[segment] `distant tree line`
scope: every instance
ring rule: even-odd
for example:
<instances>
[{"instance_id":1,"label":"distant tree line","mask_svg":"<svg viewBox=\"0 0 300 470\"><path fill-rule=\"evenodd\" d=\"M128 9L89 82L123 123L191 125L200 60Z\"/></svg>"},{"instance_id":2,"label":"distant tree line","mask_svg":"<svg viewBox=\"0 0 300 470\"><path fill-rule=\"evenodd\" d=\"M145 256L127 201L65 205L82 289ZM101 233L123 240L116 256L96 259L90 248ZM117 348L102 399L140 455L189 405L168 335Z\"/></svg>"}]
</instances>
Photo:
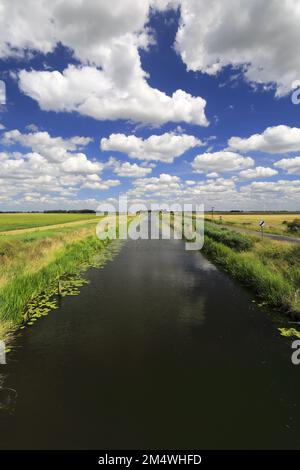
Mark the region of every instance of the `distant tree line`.
<instances>
[{"instance_id":1,"label":"distant tree line","mask_svg":"<svg viewBox=\"0 0 300 470\"><path fill-rule=\"evenodd\" d=\"M87 209L81 209L79 210L46 210L42 212L47 213L62 213L79 214L86 214L84 213L91 214L96 214L96 212L95 210Z\"/></svg>"},{"instance_id":2,"label":"distant tree line","mask_svg":"<svg viewBox=\"0 0 300 470\"><path fill-rule=\"evenodd\" d=\"M84 213L91 214L96 214L96 212L95 210L87 209L82 209L80 210L54 210L34 211L0 211L0 213L12 214L17 213L43 213L47 214L52 213L61 213L80 214L86 214Z\"/></svg>"}]
</instances>

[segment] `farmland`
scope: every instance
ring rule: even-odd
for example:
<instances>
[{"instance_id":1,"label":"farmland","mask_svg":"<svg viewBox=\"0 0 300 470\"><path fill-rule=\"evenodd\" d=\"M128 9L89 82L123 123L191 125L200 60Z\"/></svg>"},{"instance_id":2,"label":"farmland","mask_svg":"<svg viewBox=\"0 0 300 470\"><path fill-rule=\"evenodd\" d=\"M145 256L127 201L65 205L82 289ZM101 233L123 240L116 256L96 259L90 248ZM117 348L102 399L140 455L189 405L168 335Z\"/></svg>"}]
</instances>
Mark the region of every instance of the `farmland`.
<instances>
[{"instance_id":1,"label":"farmland","mask_svg":"<svg viewBox=\"0 0 300 470\"><path fill-rule=\"evenodd\" d=\"M260 230L259 223L262 219L265 223L264 228L264 232L282 235L300 236L299 231L289 231L287 223L292 222L296 219L300 219L300 213L261 213L215 213L213 219L215 223L230 225L237 228L253 230L259 232ZM207 220L211 220L212 216L209 212L206 215Z\"/></svg>"},{"instance_id":2,"label":"farmland","mask_svg":"<svg viewBox=\"0 0 300 470\"><path fill-rule=\"evenodd\" d=\"M89 214L57 213L0 213L0 232L41 227L74 222L91 219L95 217L95 215L90 213Z\"/></svg>"}]
</instances>

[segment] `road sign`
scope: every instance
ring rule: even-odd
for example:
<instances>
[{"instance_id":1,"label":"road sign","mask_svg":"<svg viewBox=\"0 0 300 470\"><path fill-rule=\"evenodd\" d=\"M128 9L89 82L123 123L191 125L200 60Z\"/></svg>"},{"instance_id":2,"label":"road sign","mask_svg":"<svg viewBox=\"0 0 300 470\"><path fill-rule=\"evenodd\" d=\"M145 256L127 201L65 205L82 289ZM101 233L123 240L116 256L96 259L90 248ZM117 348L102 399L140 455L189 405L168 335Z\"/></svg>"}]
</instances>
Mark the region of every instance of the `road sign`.
<instances>
[{"instance_id":1,"label":"road sign","mask_svg":"<svg viewBox=\"0 0 300 470\"><path fill-rule=\"evenodd\" d=\"M261 236L263 240L264 237L264 232L263 227L264 229L265 221L263 220L262 219L259 223L259 224L261 231Z\"/></svg>"}]
</instances>

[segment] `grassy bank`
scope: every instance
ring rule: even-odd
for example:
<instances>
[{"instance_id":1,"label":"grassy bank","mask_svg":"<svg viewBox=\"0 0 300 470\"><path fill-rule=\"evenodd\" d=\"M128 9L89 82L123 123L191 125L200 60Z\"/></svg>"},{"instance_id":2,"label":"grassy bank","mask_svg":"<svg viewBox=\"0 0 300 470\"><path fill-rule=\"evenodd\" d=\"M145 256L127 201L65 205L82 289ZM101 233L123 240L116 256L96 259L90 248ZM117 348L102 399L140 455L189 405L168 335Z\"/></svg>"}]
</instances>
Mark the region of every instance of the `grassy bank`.
<instances>
[{"instance_id":1,"label":"grassy bank","mask_svg":"<svg viewBox=\"0 0 300 470\"><path fill-rule=\"evenodd\" d=\"M219 242L237 251L242 251L249 250L253 247L254 243L252 239L237 232L230 231L221 229L217 227L212 224L206 223L205 226L205 232L208 237L217 242Z\"/></svg>"},{"instance_id":2,"label":"grassy bank","mask_svg":"<svg viewBox=\"0 0 300 470\"><path fill-rule=\"evenodd\" d=\"M102 252L107 243L98 239L95 234L95 224L83 224L79 226L73 227L63 227L53 230L8 236L1 236L0 241L0 338L17 325L28 319L25 315L26 306L35 298L44 291L56 285L60 277L67 274L74 274L83 267L92 262L96 254Z\"/></svg>"},{"instance_id":3,"label":"grassy bank","mask_svg":"<svg viewBox=\"0 0 300 470\"><path fill-rule=\"evenodd\" d=\"M259 238L246 236L239 233L226 231L206 222L205 239L203 252L219 266L251 289L267 304L295 317L300 317L300 246L296 246L266 239L262 242Z\"/></svg>"},{"instance_id":4,"label":"grassy bank","mask_svg":"<svg viewBox=\"0 0 300 470\"><path fill-rule=\"evenodd\" d=\"M293 318L300 318L300 246L269 239L261 240L260 236L246 235L220 227L215 224L205 221L205 238L202 252L211 260L223 270L249 288L261 299L261 303L272 307ZM174 222L170 224L174 227Z\"/></svg>"}]
</instances>

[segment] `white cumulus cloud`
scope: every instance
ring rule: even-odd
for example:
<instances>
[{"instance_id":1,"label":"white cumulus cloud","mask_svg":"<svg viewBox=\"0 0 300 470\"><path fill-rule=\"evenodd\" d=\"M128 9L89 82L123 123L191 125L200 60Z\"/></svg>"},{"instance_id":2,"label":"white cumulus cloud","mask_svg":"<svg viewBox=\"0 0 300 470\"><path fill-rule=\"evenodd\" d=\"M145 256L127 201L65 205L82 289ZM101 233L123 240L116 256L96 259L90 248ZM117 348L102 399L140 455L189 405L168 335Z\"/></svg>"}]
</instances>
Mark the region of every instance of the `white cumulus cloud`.
<instances>
[{"instance_id":1,"label":"white cumulus cloud","mask_svg":"<svg viewBox=\"0 0 300 470\"><path fill-rule=\"evenodd\" d=\"M193 162L192 161L192 166L197 173L204 173L202 172L215 173L230 172L245 169L254 166L254 160L249 157L245 157L233 152L225 151L220 151L218 152L210 153L206 153L196 156Z\"/></svg>"},{"instance_id":2,"label":"white cumulus cloud","mask_svg":"<svg viewBox=\"0 0 300 470\"><path fill-rule=\"evenodd\" d=\"M279 173L278 172L278 171L268 167L261 167L259 166L252 169L250 169L244 170L239 173L239 177L242 179L251 179L260 178L271 177Z\"/></svg>"},{"instance_id":3,"label":"white cumulus cloud","mask_svg":"<svg viewBox=\"0 0 300 470\"><path fill-rule=\"evenodd\" d=\"M176 90L170 97L158 89L150 88L142 72L134 75L134 69L128 64L130 71L127 84L124 73L117 74L125 81L117 83L115 78L108 72L90 66L76 67L71 65L62 72L56 71L30 71L22 70L19 74L19 84L22 91L29 96L37 101L42 109L48 111L63 111L70 112L75 111L82 115L89 116L99 120L114 120L121 119L158 125L168 122L184 122L198 125L207 126L208 124L205 114L206 101L200 97L195 97L180 89ZM117 57L116 63L120 62Z\"/></svg>"},{"instance_id":4,"label":"white cumulus cloud","mask_svg":"<svg viewBox=\"0 0 300 470\"><path fill-rule=\"evenodd\" d=\"M274 166L281 169L286 171L289 174L300 175L300 156L296 156L298 157L290 158L285 158L278 161L274 163Z\"/></svg>"},{"instance_id":5,"label":"white cumulus cloud","mask_svg":"<svg viewBox=\"0 0 300 470\"><path fill-rule=\"evenodd\" d=\"M109 180L91 181L85 181L85 183L80 187L82 188L96 190L106 190L119 185L121 184L119 180L107 179Z\"/></svg>"},{"instance_id":6,"label":"white cumulus cloud","mask_svg":"<svg viewBox=\"0 0 300 470\"><path fill-rule=\"evenodd\" d=\"M280 125L266 128L264 132L260 134L254 134L247 138L233 137L229 139L228 144L230 149L244 152L253 151L257 151L269 153L283 153L300 151L300 128L294 127L290 127L286 125Z\"/></svg>"},{"instance_id":7,"label":"white cumulus cloud","mask_svg":"<svg viewBox=\"0 0 300 470\"><path fill-rule=\"evenodd\" d=\"M34 207L41 207L45 205L58 204L57 208L64 207L80 207L80 197L76 203L80 189L105 190L120 184L118 179L102 179L99 175L109 164L89 159L86 154L78 151L92 140L88 137L75 136L70 138L54 137L47 132L36 131L25 134L16 129L4 133L1 142L9 151L0 152L0 198L4 198L12 205L23 204L34 204ZM18 146L18 151L14 151L14 145ZM85 202L92 204L92 199ZM94 201L92 207L96 207Z\"/></svg>"},{"instance_id":8,"label":"white cumulus cloud","mask_svg":"<svg viewBox=\"0 0 300 470\"><path fill-rule=\"evenodd\" d=\"M51 137L48 132L40 132L38 131L22 134L19 130L16 129L9 131L4 133L1 139L1 143L4 145L9 146L16 144L20 144L24 147L31 148L33 152L41 153L43 156L51 161L58 162L63 161L69 152L78 150L82 148L92 141L92 139L88 137L75 136L69 139L65 139L61 137Z\"/></svg>"},{"instance_id":9,"label":"white cumulus cloud","mask_svg":"<svg viewBox=\"0 0 300 470\"><path fill-rule=\"evenodd\" d=\"M140 48L147 49L154 41L152 33L147 25L151 8L165 9L168 2L161 0L114 0L113 5L106 0L55 0L51 2L44 0L28 0L24 2L17 0L0 0L0 58L6 58L10 56L21 57L37 52L46 54L53 52L58 44L64 45L79 62L78 66L70 65L63 71L21 70L19 74L19 86L24 93L37 101L43 110L76 112L100 120L108 120L122 119L158 125L169 121L205 125L209 125L205 116L206 101L200 97L194 97L179 88L170 96L148 84L148 75L142 68L139 52Z\"/></svg>"},{"instance_id":10,"label":"white cumulus cloud","mask_svg":"<svg viewBox=\"0 0 300 470\"><path fill-rule=\"evenodd\" d=\"M210 0L174 0L173 3L181 6L180 26L176 38L176 49L189 70L204 72L210 74L215 74L228 65L243 67L243 72L247 80L261 84L275 84L277 96L287 94L291 89L292 83L300 78L300 57L296 45L300 40L300 5L298 0L270 0L266 1L258 0Z\"/></svg>"},{"instance_id":11,"label":"white cumulus cloud","mask_svg":"<svg viewBox=\"0 0 300 470\"><path fill-rule=\"evenodd\" d=\"M137 165L136 163L131 164L130 162L123 162L116 160L118 159L110 158L108 164L107 163L108 168L109 166L113 168L113 172L119 176L122 177L136 178L140 178L144 177L152 172L152 168L150 167Z\"/></svg>"},{"instance_id":12,"label":"white cumulus cloud","mask_svg":"<svg viewBox=\"0 0 300 470\"><path fill-rule=\"evenodd\" d=\"M133 135L126 136L125 134L112 134L107 138L102 138L100 145L102 150L108 151L116 151L126 153L129 157L146 161L158 161L166 163L171 163L178 157L188 150L197 146L203 145L201 141L192 135L182 134L176 134L171 132L160 135L153 135L145 139L137 137Z\"/></svg>"},{"instance_id":13,"label":"white cumulus cloud","mask_svg":"<svg viewBox=\"0 0 300 470\"><path fill-rule=\"evenodd\" d=\"M62 170L68 173L78 173L80 174L100 172L103 167L99 162L92 162L87 158L85 154L79 153L68 157L61 165Z\"/></svg>"},{"instance_id":14,"label":"white cumulus cloud","mask_svg":"<svg viewBox=\"0 0 300 470\"><path fill-rule=\"evenodd\" d=\"M180 179L178 176L163 173L158 176L159 177L142 178L134 180L134 190L129 191L129 195L134 195L136 198L147 193L155 193L155 197L163 195L169 196L181 188Z\"/></svg>"}]
</instances>

